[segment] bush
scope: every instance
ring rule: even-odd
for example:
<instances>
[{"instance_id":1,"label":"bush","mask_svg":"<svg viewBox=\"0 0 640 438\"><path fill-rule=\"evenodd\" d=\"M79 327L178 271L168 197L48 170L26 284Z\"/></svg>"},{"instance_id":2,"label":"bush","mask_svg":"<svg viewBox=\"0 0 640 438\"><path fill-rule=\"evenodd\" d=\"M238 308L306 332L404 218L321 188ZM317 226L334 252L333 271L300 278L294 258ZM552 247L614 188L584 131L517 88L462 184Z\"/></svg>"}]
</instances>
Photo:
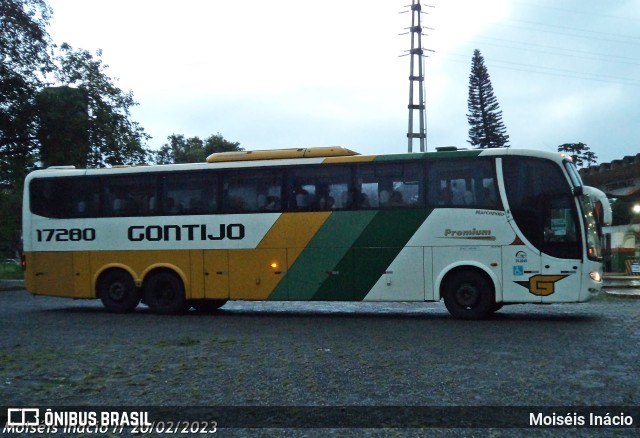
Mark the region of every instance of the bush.
<instances>
[{"instance_id":1,"label":"bush","mask_svg":"<svg viewBox=\"0 0 640 438\"><path fill-rule=\"evenodd\" d=\"M0 279L22 279L24 275L21 266L17 263L10 261L4 262L4 261L0 263Z\"/></svg>"}]
</instances>

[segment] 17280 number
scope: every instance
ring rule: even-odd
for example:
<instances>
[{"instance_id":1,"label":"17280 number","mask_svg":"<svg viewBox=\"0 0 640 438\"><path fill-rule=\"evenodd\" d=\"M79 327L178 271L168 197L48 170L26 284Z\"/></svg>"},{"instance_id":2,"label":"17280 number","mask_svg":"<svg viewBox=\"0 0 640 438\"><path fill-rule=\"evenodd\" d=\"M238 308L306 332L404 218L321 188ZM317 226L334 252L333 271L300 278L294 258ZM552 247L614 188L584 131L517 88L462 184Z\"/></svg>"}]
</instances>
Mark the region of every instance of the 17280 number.
<instances>
[{"instance_id":1,"label":"17280 number","mask_svg":"<svg viewBox=\"0 0 640 438\"><path fill-rule=\"evenodd\" d=\"M96 237L96 230L92 228L86 228L82 229L78 228L74 228L70 229L36 229L36 238L38 242L50 242L54 241L59 242L66 242L71 241L75 242L80 241L93 241Z\"/></svg>"}]
</instances>

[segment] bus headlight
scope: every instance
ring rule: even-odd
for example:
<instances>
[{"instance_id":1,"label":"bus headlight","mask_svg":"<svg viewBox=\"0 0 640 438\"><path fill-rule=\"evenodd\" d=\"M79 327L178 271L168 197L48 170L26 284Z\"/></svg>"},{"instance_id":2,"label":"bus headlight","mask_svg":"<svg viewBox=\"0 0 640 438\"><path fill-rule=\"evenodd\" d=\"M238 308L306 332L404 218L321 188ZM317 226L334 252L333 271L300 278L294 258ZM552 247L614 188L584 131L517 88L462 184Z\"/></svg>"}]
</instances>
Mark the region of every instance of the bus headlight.
<instances>
[{"instance_id":1,"label":"bus headlight","mask_svg":"<svg viewBox=\"0 0 640 438\"><path fill-rule=\"evenodd\" d=\"M592 280L593 280L596 282L601 282L602 280L602 276L600 272L590 272L589 274Z\"/></svg>"}]
</instances>

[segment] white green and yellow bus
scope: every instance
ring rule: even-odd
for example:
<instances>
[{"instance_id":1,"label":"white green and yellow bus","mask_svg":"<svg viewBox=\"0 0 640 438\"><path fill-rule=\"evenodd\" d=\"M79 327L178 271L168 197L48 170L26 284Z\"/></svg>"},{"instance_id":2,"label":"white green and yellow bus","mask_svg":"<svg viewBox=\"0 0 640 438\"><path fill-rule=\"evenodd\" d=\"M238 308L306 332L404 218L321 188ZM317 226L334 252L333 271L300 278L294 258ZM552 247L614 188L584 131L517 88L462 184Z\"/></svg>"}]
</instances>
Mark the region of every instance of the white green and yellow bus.
<instances>
[{"instance_id":1,"label":"white green and yellow bus","mask_svg":"<svg viewBox=\"0 0 640 438\"><path fill-rule=\"evenodd\" d=\"M100 300L110 312L132 312L141 301L158 314L172 314L192 307L201 311L213 311L231 300L362 301L443 301L454 318L481 319L509 303L586 302L602 287L601 251L590 192L584 188L574 164L560 154L514 149L463 150L444 148L438 152L384 155L361 155L341 147L316 148L212 154L206 163L88 169L59 167L31 172L24 183L23 239L26 265L25 286L33 294Z\"/></svg>"}]
</instances>

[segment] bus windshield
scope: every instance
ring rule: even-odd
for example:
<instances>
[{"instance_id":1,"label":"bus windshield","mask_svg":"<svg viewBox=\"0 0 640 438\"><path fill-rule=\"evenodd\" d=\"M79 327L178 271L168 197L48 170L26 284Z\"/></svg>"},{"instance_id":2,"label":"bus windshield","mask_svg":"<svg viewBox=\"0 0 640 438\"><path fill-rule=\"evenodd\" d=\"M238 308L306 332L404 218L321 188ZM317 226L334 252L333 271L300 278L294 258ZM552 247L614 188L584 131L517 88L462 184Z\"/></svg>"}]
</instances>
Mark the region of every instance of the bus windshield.
<instances>
[{"instance_id":1,"label":"bus windshield","mask_svg":"<svg viewBox=\"0 0 640 438\"><path fill-rule=\"evenodd\" d=\"M579 259L582 255L582 242L580 231L579 217L571 187L560 168L552 162L537 158L505 157L503 170L508 203L515 222L527 240L540 251L553 257Z\"/></svg>"}]
</instances>

